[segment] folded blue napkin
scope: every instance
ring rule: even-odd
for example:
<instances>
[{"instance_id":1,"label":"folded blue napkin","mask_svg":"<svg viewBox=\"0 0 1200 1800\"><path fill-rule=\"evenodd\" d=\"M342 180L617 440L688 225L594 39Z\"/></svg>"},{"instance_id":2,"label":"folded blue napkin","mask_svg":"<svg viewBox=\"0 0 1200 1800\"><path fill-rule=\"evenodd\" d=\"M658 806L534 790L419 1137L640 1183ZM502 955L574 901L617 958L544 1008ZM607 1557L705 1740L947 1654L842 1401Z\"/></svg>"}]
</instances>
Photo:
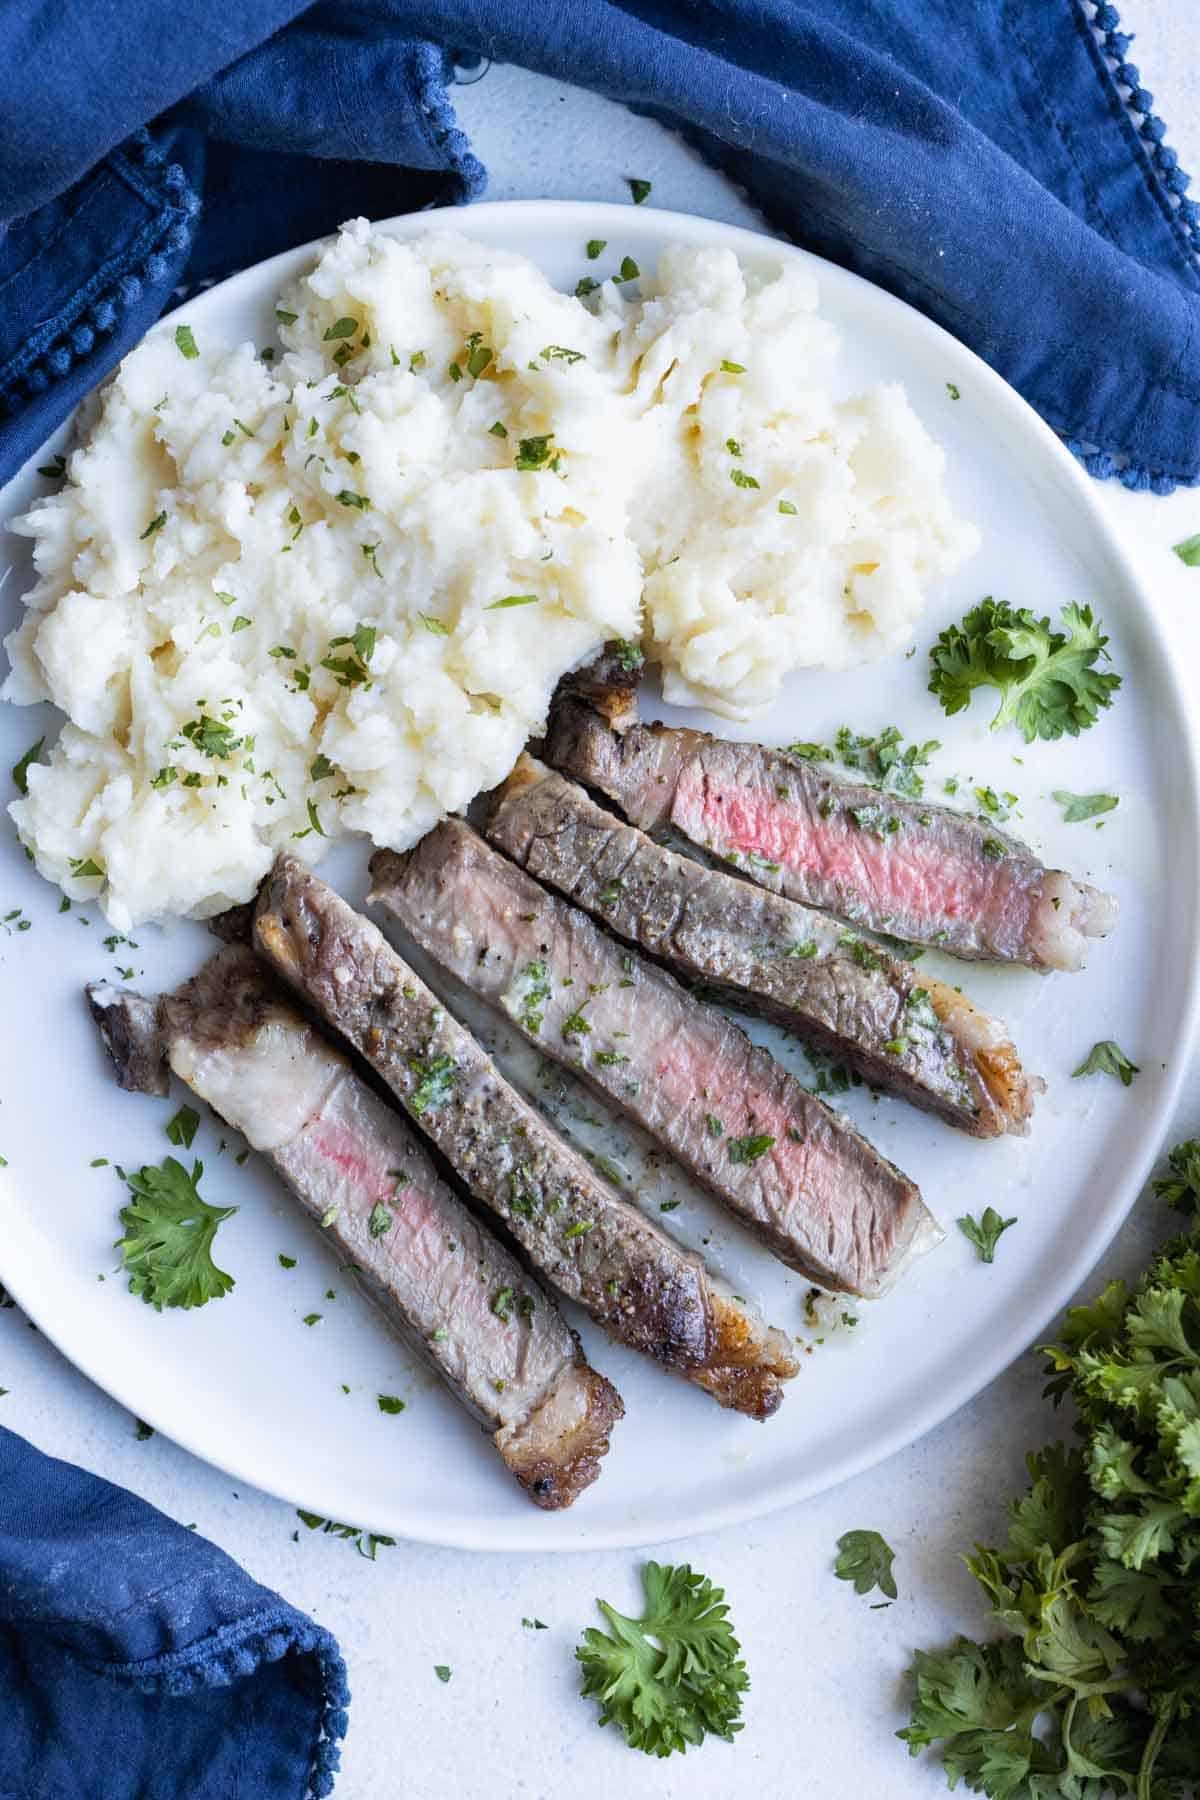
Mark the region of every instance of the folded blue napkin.
<instances>
[{"instance_id":1,"label":"folded blue napkin","mask_svg":"<svg viewBox=\"0 0 1200 1800\"><path fill-rule=\"evenodd\" d=\"M41 1452L0 1427L0 1800L306 1800L331 1793L348 1701L344 1665L331 1635L249 1577L216 1547L122 1489Z\"/></svg>"},{"instance_id":2,"label":"folded blue napkin","mask_svg":"<svg viewBox=\"0 0 1200 1800\"><path fill-rule=\"evenodd\" d=\"M203 282L328 230L353 212L376 216L475 197L485 182L446 98L455 63L490 56L603 92L678 128L749 191L775 228L898 293L954 332L1016 386L1096 473L1159 492L1200 480L1200 219L1112 6L1088 0L1019 0L963 6L962 0L641 0L329 0L306 9L295 0L120 0L73 0L73 5L0 7L0 479L7 477L146 329L181 283ZM553 143L529 144L530 185Z\"/></svg>"}]
</instances>

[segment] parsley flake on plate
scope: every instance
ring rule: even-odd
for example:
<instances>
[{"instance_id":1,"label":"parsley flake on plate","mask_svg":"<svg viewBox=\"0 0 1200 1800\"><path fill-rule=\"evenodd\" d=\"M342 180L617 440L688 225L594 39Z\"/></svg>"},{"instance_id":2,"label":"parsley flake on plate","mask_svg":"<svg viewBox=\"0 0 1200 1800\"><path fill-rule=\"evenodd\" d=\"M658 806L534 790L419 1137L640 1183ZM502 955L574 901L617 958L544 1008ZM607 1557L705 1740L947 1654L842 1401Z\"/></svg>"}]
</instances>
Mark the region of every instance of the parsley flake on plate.
<instances>
[{"instance_id":1,"label":"parsley flake on plate","mask_svg":"<svg viewBox=\"0 0 1200 1800\"><path fill-rule=\"evenodd\" d=\"M444 1684L448 1683L451 1679L452 1671L450 1667L446 1665L434 1665L434 1672L440 1682Z\"/></svg>"},{"instance_id":2,"label":"parsley flake on plate","mask_svg":"<svg viewBox=\"0 0 1200 1800\"><path fill-rule=\"evenodd\" d=\"M1065 823L1084 822L1114 810L1118 804L1118 796L1100 793L1083 795L1072 793L1066 790L1053 790L1052 798L1063 808L1063 819Z\"/></svg>"},{"instance_id":3,"label":"parsley flake on plate","mask_svg":"<svg viewBox=\"0 0 1200 1800\"><path fill-rule=\"evenodd\" d=\"M1084 1061L1071 1073L1074 1078L1098 1074L1107 1074L1119 1079L1122 1085L1128 1089L1140 1071L1113 1040L1104 1040L1094 1044Z\"/></svg>"},{"instance_id":4,"label":"parsley flake on plate","mask_svg":"<svg viewBox=\"0 0 1200 1800\"><path fill-rule=\"evenodd\" d=\"M398 1396L382 1394L377 1394L377 1404L379 1412L389 1415L398 1415L406 1409L406 1402Z\"/></svg>"},{"instance_id":5,"label":"parsley flake on plate","mask_svg":"<svg viewBox=\"0 0 1200 1800\"><path fill-rule=\"evenodd\" d=\"M174 335L175 345L182 356L189 360L196 358L200 355L191 327L186 324L181 324L176 329Z\"/></svg>"},{"instance_id":6,"label":"parsley flake on plate","mask_svg":"<svg viewBox=\"0 0 1200 1800\"><path fill-rule=\"evenodd\" d=\"M874 1530L856 1529L843 1534L837 1541L838 1554L834 1567L834 1574L839 1579L853 1582L855 1594L864 1595L876 1588L892 1601L898 1597L893 1572L894 1553L881 1534Z\"/></svg>"},{"instance_id":7,"label":"parsley flake on plate","mask_svg":"<svg viewBox=\"0 0 1200 1800\"><path fill-rule=\"evenodd\" d=\"M1192 567L1200 566L1200 532L1176 544L1172 547L1175 554L1185 566Z\"/></svg>"},{"instance_id":8,"label":"parsley flake on plate","mask_svg":"<svg viewBox=\"0 0 1200 1800\"><path fill-rule=\"evenodd\" d=\"M1002 1233L1017 1223L1017 1217L1004 1219L989 1205L978 1220L969 1214L959 1218L955 1221L963 1234L975 1247L981 1262L989 1264L994 1262L995 1252L998 1241Z\"/></svg>"},{"instance_id":9,"label":"parsley flake on plate","mask_svg":"<svg viewBox=\"0 0 1200 1800\"><path fill-rule=\"evenodd\" d=\"M173 1116L164 1128L169 1141L179 1147L190 1148L193 1142L200 1124L199 1114L191 1107L184 1104Z\"/></svg>"},{"instance_id":10,"label":"parsley flake on plate","mask_svg":"<svg viewBox=\"0 0 1200 1800\"><path fill-rule=\"evenodd\" d=\"M612 1630L586 1629L575 1654L583 1669L581 1693L600 1702L600 1725L616 1724L631 1748L662 1758L700 1744L709 1732L729 1742L741 1728L742 1697L750 1682L730 1620L723 1590L687 1565L661 1565L650 1561L641 1570L646 1605L640 1619L623 1615L603 1599L596 1604Z\"/></svg>"}]
</instances>

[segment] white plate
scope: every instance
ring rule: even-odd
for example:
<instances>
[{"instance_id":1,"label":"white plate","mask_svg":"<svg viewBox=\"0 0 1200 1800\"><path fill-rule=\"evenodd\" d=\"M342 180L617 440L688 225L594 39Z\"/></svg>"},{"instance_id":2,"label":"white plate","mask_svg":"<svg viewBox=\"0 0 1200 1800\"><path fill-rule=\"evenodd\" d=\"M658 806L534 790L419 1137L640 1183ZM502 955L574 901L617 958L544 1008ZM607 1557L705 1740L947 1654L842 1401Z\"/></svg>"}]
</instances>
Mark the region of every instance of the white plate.
<instances>
[{"instance_id":1,"label":"white plate","mask_svg":"<svg viewBox=\"0 0 1200 1800\"><path fill-rule=\"evenodd\" d=\"M107 953L95 909L63 915L6 830L0 852L0 915L21 906L33 928L0 938L0 1154L0 1280L62 1351L133 1412L232 1474L322 1514L399 1536L480 1550L629 1546L740 1521L818 1491L880 1460L941 1421L1041 1334L1096 1259L1146 1179L1182 1075L1196 1001L1197 805L1192 734L1164 641L1081 471L1029 408L964 347L906 306L841 269L743 231L645 209L564 203L508 203L400 219L383 228L407 236L443 222L538 261L557 284L574 286L593 235L647 267L668 240L729 245L745 258L800 257L818 276L822 310L844 337L838 387L898 379L948 453L954 501L983 528L983 549L921 623L916 652L846 676L799 675L757 731L768 740L825 739L843 721L864 732L894 721L910 736L943 740L931 797L951 771L1021 796L1015 827L1048 859L1117 892L1123 909L1117 936L1094 948L1086 974L1054 977L946 964L971 995L1008 1020L1026 1063L1048 1080L1029 1140L976 1144L896 1102L853 1092L845 1104L874 1141L916 1179L949 1233L944 1244L907 1272L896 1291L807 1355L779 1415L764 1427L734 1416L583 1326L590 1356L618 1384L628 1407L599 1481L566 1515L542 1516L523 1499L471 1422L390 1336L265 1170L233 1163L240 1142L206 1118L197 1141L208 1199L240 1207L219 1235L219 1261L237 1277L233 1295L198 1312L158 1314L129 1295L111 1251L126 1190L97 1156L134 1166L168 1152L161 1128L175 1105L117 1093L83 1006L83 982L129 963L148 992L186 976L214 946L200 927L138 932L138 949ZM1090 601L1107 627L1124 684L1110 713L1080 740L1027 747L1014 732L987 733L988 693L952 722L925 691L928 646L939 628L988 591L1054 614L1066 600ZM801 1331L806 1284L777 1265L707 1200L693 1195L669 1219L779 1325ZM187 304L195 328L271 343L278 287L311 261L308 248L273 259ZM1019 1218L987 1268L954 1227L955 1216L990 1205ZM1095 1040L1113 1037L1142 1067L1134 1087L1069 1075ZM48 710L1 709L0 769L55 723ZM1064 825L1049 789L1120 793L1104 825ZM23 542L9 539L0 625L10 627L29 574ZM346 845L323 869L355 900L363 893L365 848ZM30 465L0 498L7 519L44 486ZM609 1148L633 1175L640 1165L627 1130ZM379 1413L378 1391L406 1396L403 1416ZM650 1181L645 1198L654 1213L665 1190Z\"/></svg>"}]
</instances>

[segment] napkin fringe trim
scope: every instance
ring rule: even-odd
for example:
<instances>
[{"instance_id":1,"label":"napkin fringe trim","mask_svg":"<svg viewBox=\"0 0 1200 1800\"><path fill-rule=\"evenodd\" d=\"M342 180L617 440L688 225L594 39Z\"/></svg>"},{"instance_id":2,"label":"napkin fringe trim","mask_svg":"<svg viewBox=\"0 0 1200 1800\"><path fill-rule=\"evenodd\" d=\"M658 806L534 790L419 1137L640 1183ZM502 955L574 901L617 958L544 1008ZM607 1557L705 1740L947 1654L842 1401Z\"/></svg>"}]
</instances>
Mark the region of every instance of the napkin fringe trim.
<instances>
[{"instance_id":1,"label":"napkin fringe trim","mask_svg":"<svg viewBox=\"0 0 1200 1800\"><path fill-rule=\"evenodd\" d=\"M314 1657L321 1687L320 1706L304 1800L324 1800L332 1793L341 1755L340 1742L347 1733L349 1692L346 1666L334 1637L326 1630L310 1623L288 1605L282 1605L220 1628L192 1645L156 1658L108 1666L106 1672L147 1693L162 1692L177 1698L203 1689L227 1686L254 1673L263 1664L276 1662L288 1654Z\"/></svg>"},{"instance_id":2,"label":"napkin fringe trim","mask_svg":"<svg viewBox=\"0 0 1200 1800\"><path fill-rule=\"evenodd\" d=\"M164 285L191 244L200 203L179 163L169 163L144 126L107 159L116 173L155 211L124 250L105 264L77 291L55 316L38 328L0 372L0 419L17 415L29 400L69 374L74 366L92 353L98 338L116 332L122 314L142 300L147 289Z\"/></svg>"},{"instance_id":3,"label":"napkin fringe trim","mask_svg":"<svg viewBox=\"0 0 1200 1800\"><path fill-rule=\"evenodd\" d=\"M487 187L487 173L483 163L473 154L468 137L458 124L457 116L448 94L448 82L453 79L453 53L429 42L419 42L413 45L407 60L423 131L434 152L457 178L461 189L461 202L467 202L479 198Z\"/></svg>"},{"instance_id":4,"label":"napkin fringe trim","mask_svg":"<svg viewBox=\"0 0 1200 1800\"><path fill-rule=\"evenodd\" d=\"M1142 86L1140 69L1128 61L1128 52L1134 40L1133 34L1122 31L1119 10L1107 0L1088 0L1090 20L1115 81L1128 91L1122 98L1137 128L1147 159L1166 192L1166 212L1193 256L1200 259L1200 205L1186 197L1192 178L1181 168L1177 153L1166 143L1167 125L1153 112L1154 96Z\"/></svg>"}]
</instances>

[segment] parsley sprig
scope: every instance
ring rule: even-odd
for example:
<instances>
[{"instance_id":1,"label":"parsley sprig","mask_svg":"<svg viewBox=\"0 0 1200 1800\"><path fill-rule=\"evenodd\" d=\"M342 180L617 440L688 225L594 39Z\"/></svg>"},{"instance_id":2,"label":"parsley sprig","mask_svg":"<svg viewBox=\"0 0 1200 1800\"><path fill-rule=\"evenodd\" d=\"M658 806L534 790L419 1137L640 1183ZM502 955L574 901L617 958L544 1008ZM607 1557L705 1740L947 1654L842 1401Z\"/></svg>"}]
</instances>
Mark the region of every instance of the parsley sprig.
<instances>
[{"instance_id":1,"label":"parsley sprig","mask_svg":"<svg viewBox=\"0 0 1200 1800\"><path fill-rule=\"evenodd\" d=\"M1108 660L1107 641L1089 606L1066 605L1062 612L1063 631L1053 629L1049 619L989 597L941 634L931 652L930 692L936 694L948 716L966 709L976 687L991 686L1002 696L990 728L1015 723L1026 741L1075 736L1095 723L1122 683L1120 676L1096 667L1099 660Z\"/></svg>"},{"instance_id":2,"label":"parsley sprig","mask_svg":"<svg viewBox=\"0 0 1200 1800\"><path fill-rule=\"evenodd\" d=\"M119 1213L126 1233L118 1242L131 1291L160 1311L165 1307L190 1309L225 1295L234 1287L234 1279L215 1265L211 1252L217 1228L238 1209L213 1207L200 1198L198 1187L204 1168L196 1159L190 1174L175 1157L167 1157L158 1168L150 1165L124 1177L133 1198Z\"/></svg>"},{"instance_id":3,"label":"parsley sprig","mask_svg":"<svg viewBox=\"0 0 1200 1800\"><path fill-rule=\"evenodd\" d=\"M582 1694L600 1700L600 1724L616 1723L630 1747L661 1758L700 1744L708 1732L730 1741L741 1726L742 1696L750 1684L729 1619L723 1591L686 1565L664 1566L650 1561L641 1570L646 1604L641 1619L626 1617L602 1599L597 1603L612 1632L588 1628L575 1653L583 1668Z\"/></svg>"}]
</instances>

